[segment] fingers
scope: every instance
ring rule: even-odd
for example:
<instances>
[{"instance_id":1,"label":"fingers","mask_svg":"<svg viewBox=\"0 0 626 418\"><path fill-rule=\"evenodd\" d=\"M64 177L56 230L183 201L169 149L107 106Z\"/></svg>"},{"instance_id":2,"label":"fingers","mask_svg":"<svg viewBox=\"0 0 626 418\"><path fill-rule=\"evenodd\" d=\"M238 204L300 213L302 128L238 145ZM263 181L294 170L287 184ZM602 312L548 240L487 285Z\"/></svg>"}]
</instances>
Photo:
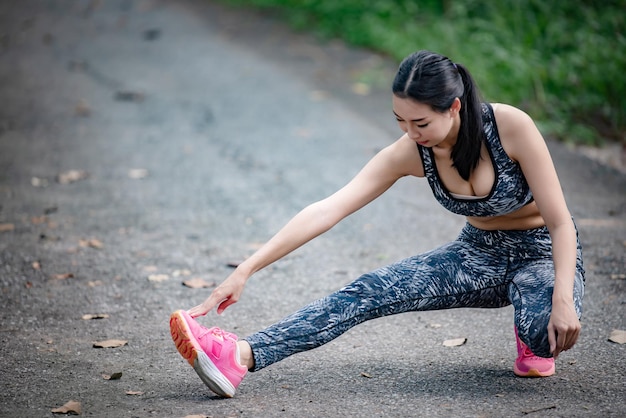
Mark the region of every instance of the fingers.
<instances>
[{"instance_id":1,"label":"fingers","mask_svg":"<svg viewBox=\"0 0 626 418\"><path fill-rule=\"evenodd\" d=\"M557 338L556 333L554 329L550 324L548 327L548 340L550 348L550 351L555 359L558 357L559 352L556 351L557 347Z\"/></svg>"},{"instance_id":2,"label":"fingers","mask_svg":"<svg viewBox=\"0 0 626 418\"><path fill-rule=\"evenodd\" d=\"M550 326L548 329L548 338L550 346L550 351L555 359L559 357L558 356L562 351L566 351L572 348L576 343L580 332L580 328L576 327L570 328L565 328L559 332Z\"/></svg>"},{"instance_id":3,"label":"fingers","mask_svg":"<svg viewBox=\"0 0 626 418\"><path fill-rule=\"evenodd\" d=\"M238 301L238 295L232 291L219 285L203 303L188 310L189 315L193 317L203 316L210 312L213 308L217 306L217 314L221 315L224 311L227 308Z\"/></svg>"}]
</instances>

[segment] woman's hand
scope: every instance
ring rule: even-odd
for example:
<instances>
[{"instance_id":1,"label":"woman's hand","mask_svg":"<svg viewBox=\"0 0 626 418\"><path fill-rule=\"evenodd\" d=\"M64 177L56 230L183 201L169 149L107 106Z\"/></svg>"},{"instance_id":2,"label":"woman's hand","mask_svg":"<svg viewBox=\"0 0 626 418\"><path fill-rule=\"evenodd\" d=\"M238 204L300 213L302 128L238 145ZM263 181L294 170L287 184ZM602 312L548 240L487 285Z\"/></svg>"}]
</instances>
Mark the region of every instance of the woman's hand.
<instances>
[{"instance_id":1,"label":"woman's hand","mask_svg":"<svg viewBox=\"0 0 626 418\"><path fill-rule=\"evenodd\" d=\"M579 336L581 325L575 310L573 301L561 301L559 302L554 302L548 326L548 338L550 346L550 351L556 360L561 351L569 350L576 342Z\"/></svg>"},{"instance_id":2,"label":"woman's hand","mask_svg":"<svg viewBox=\"0 0 626 418\"><path fill-rule=\"evenodd\" d=\"M202 303L187 311L192 318L205 315L210 311L217 306L217 314L222 314L226 308L238 301L242 293L247 280L247 278L235 270L227 279L214 289L210 296Z\"/></svg>"}]
</instances>

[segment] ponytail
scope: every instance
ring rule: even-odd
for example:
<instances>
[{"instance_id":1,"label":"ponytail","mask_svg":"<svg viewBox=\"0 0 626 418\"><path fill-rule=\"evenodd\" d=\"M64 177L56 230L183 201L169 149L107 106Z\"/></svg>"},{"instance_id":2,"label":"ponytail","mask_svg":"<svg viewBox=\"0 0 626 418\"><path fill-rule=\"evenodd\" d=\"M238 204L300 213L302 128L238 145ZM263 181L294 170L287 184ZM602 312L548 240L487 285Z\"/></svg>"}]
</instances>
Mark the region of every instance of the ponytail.
<instances>
[{"instance_id":1,"label":"ponytail","mask_svg":"<svg viewBox=\"0 0 626 418\"><path fill-rule=\"evenodd\" d=\"M478 165L480 158L481 146L485 138L482 119L482 112L481 99L476 85L470 74L465 67L460 64L453 64L459 74L463 84L464 92L460 98L461 102L461 110L460 112L461 124L456 144L453 147L451 154L453 165L464 180L469 180L470 174Z\"/></svg>"}]
</instances>

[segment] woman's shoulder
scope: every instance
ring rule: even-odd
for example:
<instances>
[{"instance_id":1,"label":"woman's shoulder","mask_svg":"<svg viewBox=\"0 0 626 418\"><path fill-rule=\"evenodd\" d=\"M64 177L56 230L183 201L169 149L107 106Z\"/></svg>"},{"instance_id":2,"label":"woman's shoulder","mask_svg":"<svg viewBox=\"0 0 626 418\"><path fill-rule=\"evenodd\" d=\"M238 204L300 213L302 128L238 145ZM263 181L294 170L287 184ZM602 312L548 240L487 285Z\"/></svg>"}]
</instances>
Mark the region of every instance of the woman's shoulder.
<instances>
[{"instance_id":1,"label":"woman's shoulder","mask_svg":"<svg viewBox=\"0 0 626 418\"><path fill-rule=\"evenodd\" d=\"M523 148L535 142L543 142L543 139L538 130L532 118L525 112L517 107L501 103L491 103L501 142L508 155L515 160Z\"/></svg>"},{"instance_id":2,"label":"woman's shoulder","mask_svg":"<svg viewBox=\"0 0 626 418\"><path fill-rule=\"evenodd\" d=\"M530 124L534 125L534 122L528 114L522 110L512 105L501 103L489 103L491 104L496 122L500 131L511 128L516 130L522 126Z\"/></svg>"},{"instance_id":3,"label":"woman's shoulder","mask_svg":"<svg viewBox=\"0 0 626 418\"><path fill-rule=\"evenodd\" d=\"M512 138L523 138L531 131L535 131L536 127L534 122L528 114L519 108L507 104L499 103L492 103L491 105L493 109L494 116L501 139L505 141Z\"/></svg>"}]
</instances>

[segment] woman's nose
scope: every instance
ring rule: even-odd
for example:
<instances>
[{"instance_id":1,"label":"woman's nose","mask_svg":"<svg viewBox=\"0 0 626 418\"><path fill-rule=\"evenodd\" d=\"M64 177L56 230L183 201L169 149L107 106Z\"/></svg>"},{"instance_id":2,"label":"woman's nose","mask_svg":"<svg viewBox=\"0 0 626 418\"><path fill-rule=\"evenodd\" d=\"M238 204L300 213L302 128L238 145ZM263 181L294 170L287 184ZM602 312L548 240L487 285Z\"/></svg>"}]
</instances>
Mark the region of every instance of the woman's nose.
<instances>
[{"instance_id":1,"label":"woman's nose","mask_svg":"<svg viewBox=\"0 0 626 418\"><path fill-rule=\"evenodd\" d=\"M421 136L421 134L416 128L412 127L408 127L407 132L410 138L413 139L419 139Z\"/></svg>"}]
</instances>

